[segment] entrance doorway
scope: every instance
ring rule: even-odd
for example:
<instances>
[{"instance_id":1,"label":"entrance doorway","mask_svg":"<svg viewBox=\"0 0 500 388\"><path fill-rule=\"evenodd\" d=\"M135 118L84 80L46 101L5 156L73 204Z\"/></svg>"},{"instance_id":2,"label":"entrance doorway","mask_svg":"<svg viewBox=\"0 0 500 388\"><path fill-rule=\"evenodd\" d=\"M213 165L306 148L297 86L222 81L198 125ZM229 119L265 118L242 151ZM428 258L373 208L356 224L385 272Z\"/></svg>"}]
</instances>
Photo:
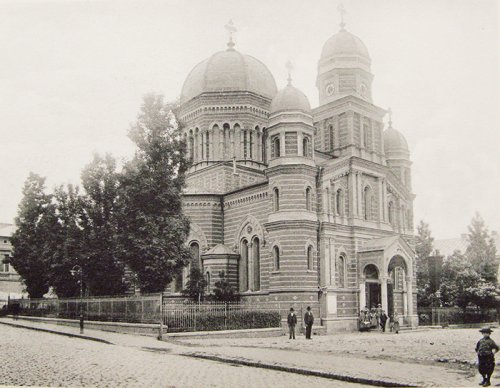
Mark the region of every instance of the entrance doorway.
<instances>
[{"instance_id":1,"label":"entrance doorway","mask_svg":"<svg viewBox=\"0 0 500 388\"><path fill-rule=\"evenodd\" d=\"M380 304L381 304L381 287L379 283L377 282L371 282L367 281L366 284L366 302L368 309L375 308Z\"/></svg>"}]
</instances>

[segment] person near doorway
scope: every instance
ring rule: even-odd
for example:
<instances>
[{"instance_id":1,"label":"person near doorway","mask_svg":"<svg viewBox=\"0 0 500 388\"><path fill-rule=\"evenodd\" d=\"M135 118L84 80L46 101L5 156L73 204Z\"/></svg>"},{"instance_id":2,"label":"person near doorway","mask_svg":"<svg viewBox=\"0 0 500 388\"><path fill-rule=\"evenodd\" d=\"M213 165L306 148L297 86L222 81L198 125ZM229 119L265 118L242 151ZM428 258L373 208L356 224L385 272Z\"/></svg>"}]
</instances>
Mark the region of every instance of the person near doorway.
<instances>
[{"instance_id":1,"label":"person near doorway","mask_svg":"<svg viewBox=\"0 0 500 388\"><path fill-rule=\"evenodd\" d=\"M395 332L397 335L399 332L399 317L397 311L394 311L394 312L390 319L390 330L391 332Z\"/></svg>"},{"instance_id":2,"label":"person near doorway","mask_svg":"<svg viewBox=\"0 0 500 388\"><path fill-rule=\"evenodd\" d=\"M295 327L297 323L297 317L295 313L293 308L290 308L290 311L287 318L287 321L289 329L289 339L295 339Z\"/></svg>"},{"instance_id":3,"label":"person near doorway","mask_svg":"<svg viewBox=\"0 0 500 388\"><path fill-rule=\"evenodd\" d=\"M495 361L494 354L499 351L499 347L497 345L490 337L492 330L488 327L482 329L479 331L483 334L483 338L479 340L476 346L475 350L478 356L478 368L479 372L482 376L483 380L479 385L486 386L491 386L490 379L495 367Z\"/></svg>"},{"instance_id":4,"label":"person near doorway","mask_svg":"<svg viewBox=\"0 0 500 388\"><path fill-rule=\"evenodd\" d=\"M306 328L306 339L311 339L311 333L314 320L314 317L311 311L311 307L309 306L308 306L304 317L304 321Z\"/></svg>"},{"instance_id":5,"label":"person near doorway","mask_svg":"<svg viewBox=\"0 0 500 388\"><path fill-rule=\"evenodd\" d=\"M384 310L381 310L379 320L380 321L380 325L382 332L385 332L386 326L387 321L388 317Z\"/></svg>"},{"instance_id":6,"label":"person near doorway","mask_svg":"<svg viewBox=\"0 0 500 388\"><path fill-rule=\"evenodd\" d=\"M382 326L381 325L380 318L381 318L382 306L381 304L378 304L376 309L375 311L377 323L377 328Z\"/></svg>"}]
</instances>

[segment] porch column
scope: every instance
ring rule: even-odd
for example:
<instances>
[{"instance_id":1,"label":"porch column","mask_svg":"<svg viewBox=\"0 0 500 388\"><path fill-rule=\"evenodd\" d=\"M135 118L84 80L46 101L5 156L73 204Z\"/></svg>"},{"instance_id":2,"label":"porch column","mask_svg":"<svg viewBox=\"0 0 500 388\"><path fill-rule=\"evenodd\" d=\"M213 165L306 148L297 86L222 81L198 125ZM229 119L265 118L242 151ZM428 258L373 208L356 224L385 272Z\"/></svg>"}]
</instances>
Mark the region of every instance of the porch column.
<instances>
[{"instance_id":1,"label":"porch column","mask_svg":"<svg viewBox=\"0 0 500 388\"><path fill-rule=\"evenodd\" d=\"M413 314L413 301L412 282L412 278L409 276L406 277L407 291L407 311L409 316L412 316Z\"/></svg>"},{"instance_id":2,"label":"porch column","mask_svg":"<svg viewBox=\"0 0 500 388\"><path fill-rule=\"evenodd\" d=\"M359 306L358 310L364 309L364 308L366 305L366 286L365 282L366 280L364 276L360 278L359 283L359 293L360 291L359 300Z\"/></svg>"},{"instance_id":3,"label":"porch column","mask_svg":"<svg viewBox=\"0 0 500 388\"><path fill-rule=\"evenodd\" d=\"M381 280L381 296L382 302L381 300L382 306L382 308L387 314L388 310L388 304L387 295L388 297L387 288L387 277L385 276L383 276Z\"/></svg>"}]
</instances>

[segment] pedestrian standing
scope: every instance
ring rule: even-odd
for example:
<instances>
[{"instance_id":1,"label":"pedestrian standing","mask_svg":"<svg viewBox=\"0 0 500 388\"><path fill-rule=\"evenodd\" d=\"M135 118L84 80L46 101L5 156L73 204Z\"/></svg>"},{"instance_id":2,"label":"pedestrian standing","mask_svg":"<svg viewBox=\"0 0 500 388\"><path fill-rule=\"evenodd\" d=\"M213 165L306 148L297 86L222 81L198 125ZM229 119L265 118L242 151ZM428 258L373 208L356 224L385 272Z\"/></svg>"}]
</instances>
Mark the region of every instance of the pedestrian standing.
<instances>
[{"instance_id":1,"label":"pedestrian standing","mask_svg":"<svg viewBox=\"0 0 500 388\"><path fill-rule=\"evenodd\" d=\"M395 332L397 335L399 332L399 317L397 312L395 311L391 318L390 326L390 330L391 332Z\"/></svg>"},{"instance_id":2,"label":"pedestrian standing","mask_svg":"<svg viewBox=\"0 0 500 388\"><path fill-rule=\"evenodd\" d=\"M380 322L382 310L382 305L380 304L379 303L376 309L375 308L376 321L376 325L377 327L381 327L381 322Z\"/></svg>"},{"instance_id":3,"label":"pedestrian standing","mask_svg":"<svg viewBox=\"0 0 500 388\"><path fill-rule=\"evenodd\" d=\"M498 352L499 348L495 342L489 337L492 332L492 330L488 327L482 329L479 331L483 334L483 338L479 340L476 346L475 350L478 356L478 369L480 373L484 379L478 384L486 387L491 385L490 379L495 367L495 362L494 353Z\"/></svg>"},{"instance_id":4,"label":"pedestrian standing","mask_svg":"<svg viewBox=\"0 0 500 388\"><path fill-rule=\"evenodd\" d=\"M293 308L290 308L290 311L287 318L287 321L289 329L289 339L294 339L295 341L295 327L297 323L297 317L295 313Z\"/></svg>"},{"instance_id":5,"label":"pedestrian standing","mask_svg":"<svg viewBox=\"0 0 500 388\"><path fill-rule=\"evenodd\" d=\"M388 317L384 310L381 310L379 319L380 323L380 326L382 330L382 332L385 332L386 324Z\"/></svg>"},{"instance_id":6,"label":"pedestrian standing","mask_svg":"<svg viewBox=\"0 0 500 388\"><path fill-rule=\"evenodd\" d=\"M307 311L304 317L304 321L306 328L306 339L311 339L311 333L314 320L314 317L311 311L311 307L309 305L307 308Z\"/></svg>"}]
</instances>

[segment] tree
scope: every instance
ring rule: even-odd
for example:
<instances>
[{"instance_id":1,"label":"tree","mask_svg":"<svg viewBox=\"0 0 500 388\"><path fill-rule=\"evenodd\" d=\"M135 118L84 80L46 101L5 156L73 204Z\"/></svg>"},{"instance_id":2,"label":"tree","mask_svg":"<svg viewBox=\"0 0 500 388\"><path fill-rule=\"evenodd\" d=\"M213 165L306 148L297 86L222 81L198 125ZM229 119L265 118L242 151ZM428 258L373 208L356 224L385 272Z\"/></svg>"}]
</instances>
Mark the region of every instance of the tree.
<instances>
[{"instance_id":1,"label":"tree","mask_svg":"<svg viewBox=\"0 0 500 388\"><path fill-rule=\"evenodd\" d=\"M477 212L468 228L469 232L468 239L469 244L466 250L465 254L472 264L474 268L481 276L485 281L494 284L497 282L498 265L496 262L496 249L494 240L489 234L482 217Z\"/></svg>"},{"instance_id":2,"label":"tree","mask_svg":"<svg viewBox=\"0 0 500 388\"><path fill-rule=\"evenodd\" d=\"M417 228L416 251L416 261L417 283L417 300L419 306L427 306L431 305L433 299L432 294L437 290L432 290L429 269L429 257L433 250L433 238L428 224L421 220Z\"/></svg>"},{"instance_id":3,"label":"tree","mask_svg":"<svg viewBox=\"0 0 500 388\"><path fill-rule=\"evenodd\" d=\"M214 293L214 300L219 301L225 302L238 301L239 300L239 296L235 289L230 283L227 278L224 271L220 271L219 274L219 279L214 285L215 287L213 291Z\"/></svg>"},{"instance_id":4,"label":"tree","mask_svg":"<svg viewBox=\"0 0 500 388\"><path fill-rule=\"evenodd\" d=\"M104 157L95 154L92 162L84 168L81 175L82 185L85 192L81 199L82 212L81 217L82 237L81 254L85 261L84 265L86 278L85 284L90 295L114 295L123 293L126 289L124 282L124 264L118 259L117 230L118 197L119 183L119 174L116 170L116 160L109 154Z\"/></svg>"},{"instance_id":5,"label":"tree","mask_svg":"<svg viewBox=\"0 0 500 388\"><path fill-rule=\"evenodd\" d=\"M45 178L31 172L23 186L23 197L19 205L18 214L15 221L17 228L11 239L13 250L10 262L15 269L23 279L27 291L31 298L40 298L49 290L48 261L44 251L44 241L47 231L54 220L48 216L51 210L51 196L45 193Z\"/></svg>"},{"instance_id":6,"label":"tree","mask_svg":"<svg viewBox=\"0 0 500 388\"><path fill-rule=\"evenodd\" d=\"M207 285L207 281L204 276L202 271L196 266L192 265L190 269L189 277L186 285L185 289L182 290L182 294L189 297L195 301L203 301L205 296L205 292Z\"/></svg>"},{"instance_id":7,"label":"tree","mask_svg":"<svg viewBox=\"0 0 500 388\"><path fill-rule=\"evenodd\" d=\"M468 258L458 251L456 251L445 260L442 271L442 276L440 289L441 301L444 306L456 306L465 309L470 304L474 303L477 299L473 289L480 283L481 279L480 275L476 272Z\"/></svg>"},{"instance_id":8,"label":"tree","mask_svg":"<svg viewBox=\"0 0 500 388\"><path fill-rule=\"evenodd\" d=\"M162 96L155 95L146 96L136 123L130 129L129 136L137 146L137 150L132 161L126 164L120 179L118 224L118 237L120 256L136 274L142 292L161 292L179 270L189 262L190 252L184 243L189 231L189 221L181 212L181 191L185 183L185 176L189 163L185 157L185 144L180 134L180 128L175 118L176 105L164 103Z\"/></svg>"}]
</instances>

